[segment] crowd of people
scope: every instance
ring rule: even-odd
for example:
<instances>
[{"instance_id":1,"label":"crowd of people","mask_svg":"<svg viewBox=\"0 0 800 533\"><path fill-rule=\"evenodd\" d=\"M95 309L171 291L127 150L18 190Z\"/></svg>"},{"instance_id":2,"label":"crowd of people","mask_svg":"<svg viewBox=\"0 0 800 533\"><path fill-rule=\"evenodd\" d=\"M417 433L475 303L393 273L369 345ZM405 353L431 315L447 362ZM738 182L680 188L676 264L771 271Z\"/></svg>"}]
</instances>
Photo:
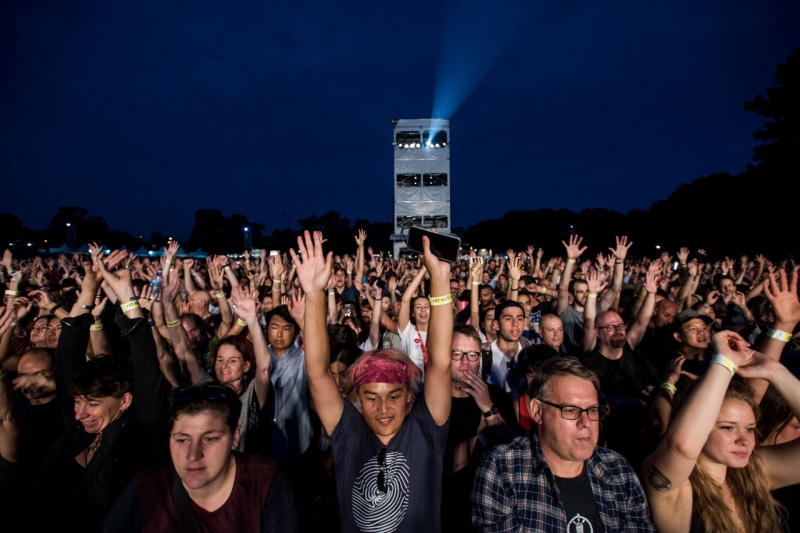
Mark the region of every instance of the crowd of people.
<instances>
[{"instance_id":1,"label":"crowd of people","mask_svg":"<svg viewBox=\"0 0 800 533\"><path fill-rule=\"evenodd\" d=\"M19 259L6 250L0 262L4 299L0 314L0 507L4 531L125 532L299 531L388 532L749 532L800 531L800 515L793 506L800 494L800 389L796 331L800 316L797 264L762 257L712 260L704 250L664 252L658 257L631 257L626 236L592 260L579 236L573 234L552 257L533 247L496 256L462 255L452 264L425 250L416 257L393 258L368 247L366 233L358 231L353 250L326 251L322 234L305 232L288 253L215 255L204 261L178 257L178 242L172 242L161 257L138 257L90 244L88 253Z\"/></svg>"}]
</instances>

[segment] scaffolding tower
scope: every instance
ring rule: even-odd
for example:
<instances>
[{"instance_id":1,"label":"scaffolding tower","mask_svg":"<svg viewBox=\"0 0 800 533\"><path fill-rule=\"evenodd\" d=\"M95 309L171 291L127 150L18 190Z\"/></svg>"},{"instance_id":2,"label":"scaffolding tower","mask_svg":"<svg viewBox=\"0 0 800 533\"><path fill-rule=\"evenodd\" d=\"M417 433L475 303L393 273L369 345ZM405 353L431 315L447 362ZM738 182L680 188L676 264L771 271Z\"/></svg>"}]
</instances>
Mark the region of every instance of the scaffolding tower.
<instances>
[{"instance_id":1,"label":"scaffolding tower","mask_svg":"<svg viewBox=\"0 0 800 533\"><path fill-rule=\"evenodd\" d=\"M450 152L449 119L395 119L391 121L394 129L394 213L393 217L394 231L391 237L393 244L393 257L397 259L406 247L404 229L412 225L416 225L447 234L451 234L450 197Z\"/></svg>"}]
</instances>

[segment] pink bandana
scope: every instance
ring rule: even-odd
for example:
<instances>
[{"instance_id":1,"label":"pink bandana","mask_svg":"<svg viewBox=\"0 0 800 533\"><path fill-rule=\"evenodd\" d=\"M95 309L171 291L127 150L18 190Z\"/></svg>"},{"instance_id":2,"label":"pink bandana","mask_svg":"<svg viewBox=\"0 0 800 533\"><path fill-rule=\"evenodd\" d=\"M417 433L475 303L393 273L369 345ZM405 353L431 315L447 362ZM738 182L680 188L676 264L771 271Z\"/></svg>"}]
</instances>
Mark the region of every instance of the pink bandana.
<instances>
[{"instance_id":1,"label":"pink bandana","mask_svg":"<svg viewBox=\"0 0 800 533\"><path fill-rule=\"evenodd\" d=\"M407 366L399 362L390 360L380 359L376 359L368 363L363 370L358 375L354 376L354 381L356 385L363 385L369 383L377 383L400 384L409 383L412 378L411 372Z\"/></svg>"}]
</instances>

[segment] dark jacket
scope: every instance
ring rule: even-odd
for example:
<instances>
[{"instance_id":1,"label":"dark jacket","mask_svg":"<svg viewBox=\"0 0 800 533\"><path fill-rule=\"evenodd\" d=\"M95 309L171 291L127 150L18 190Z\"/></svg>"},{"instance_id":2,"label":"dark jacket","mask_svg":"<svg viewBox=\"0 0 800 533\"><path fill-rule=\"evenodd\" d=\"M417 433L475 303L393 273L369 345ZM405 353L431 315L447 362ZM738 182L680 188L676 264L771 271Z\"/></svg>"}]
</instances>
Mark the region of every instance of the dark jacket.
<instances>
[{"instance_id":1,"label":"dark jacket","mask_svg":"<svg viewBox=\"0 0 800 533\"><path fill-rule=\"evenodd\" d=\"M85 469L74 458L93 441L95 435L87 434L74 416L74 400L69 391L72 379L86 362L86 350L89 340L89 328L94 320L89 313L62 320L62 331L56 351L56 378L57 396L66 429L48 453L40 469L33 477L26 498L27 516L39 520L32 529L36 531L95 531L117 496L137 472L167 458L166 424L169 388L160 371L155 344L146 319L129 319L117 308L116 321L123 336L128 337L132 356L134 380L132 404L123 414L104 429L100 446Z\"/></svg>"}]
</instances>

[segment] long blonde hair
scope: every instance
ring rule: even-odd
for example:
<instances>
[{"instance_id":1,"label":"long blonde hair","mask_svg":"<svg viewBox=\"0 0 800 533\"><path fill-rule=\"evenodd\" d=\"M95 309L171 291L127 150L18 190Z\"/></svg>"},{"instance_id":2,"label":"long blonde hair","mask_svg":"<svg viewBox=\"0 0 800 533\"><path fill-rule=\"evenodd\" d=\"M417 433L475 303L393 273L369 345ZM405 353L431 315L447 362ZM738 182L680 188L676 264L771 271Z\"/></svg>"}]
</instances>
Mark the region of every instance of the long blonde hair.
<instances>
[{"instance_id":1,"label":"long blonde hair","mask_svg":"<svg viewBox=\"0 0 800 533\"><path fill-rule=\"evenodd\" d=\"M769 483L759 456L753 452L745 468L727 468L725 484L728 488L735 503L745 532L756 533L781 530L783 521L783 507L773 499L770 492ZM711 478L698 461L689 478L691 484L695 508L699 509L704 528L707 533L726 533L738 529L732 517L734 509L730 509L723 500L723 487ZM760 409L753 399L751 390L744 380L737 377L732 380L725 396L726 400L732 399L744 401L750 406L757 421L760 416Z\"/></svg>"}]
</instances>

